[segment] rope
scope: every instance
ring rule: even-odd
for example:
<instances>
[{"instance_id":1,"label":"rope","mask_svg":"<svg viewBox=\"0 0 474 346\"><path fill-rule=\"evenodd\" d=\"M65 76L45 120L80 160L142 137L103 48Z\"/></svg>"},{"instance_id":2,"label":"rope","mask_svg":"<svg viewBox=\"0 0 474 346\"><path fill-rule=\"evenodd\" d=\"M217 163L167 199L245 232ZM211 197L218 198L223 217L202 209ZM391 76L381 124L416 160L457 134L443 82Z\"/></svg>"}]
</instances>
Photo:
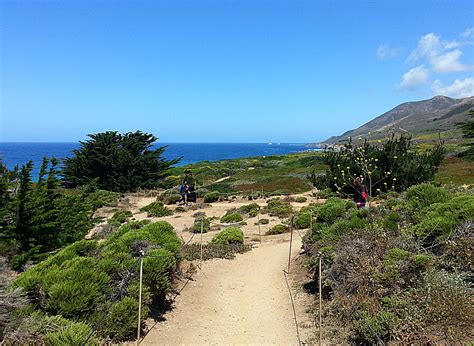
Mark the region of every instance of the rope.
<instances>
[{"instance_id":1,"label":"rope","mask_svg":"<svg viewBox=\"0 0 474 346\"><path fill-rule=\"evenodd\" d=\"M283 272L288 290L289 293L292 306L294 321L295 321L295 325L298 342L299 345L303 345L305 343L302 343L300 336L299 329L298 325L296 311L293 296L291 292L291 289L288 280L287 276L287 272L283 269Z\"/></svg>"},{"instance_id":2,"label":"rope","mask_svg":"<svg viewBox=\"0 0 474 346\"><path fill-rule=\"evenodd\" d=\"M385 343L380 336L372 327L368 322L366 318L360 313L359 312L353 303L349 300L348 302L353 310L364 323L368 328L372 334L376 337L380 345L385 345ZM331 272L325 272L331 277L334 282L338 282L337 281L334 277ZM348 296L347 292L343 289L342 290L344 296Z\"/></svg>"}]
</instances>

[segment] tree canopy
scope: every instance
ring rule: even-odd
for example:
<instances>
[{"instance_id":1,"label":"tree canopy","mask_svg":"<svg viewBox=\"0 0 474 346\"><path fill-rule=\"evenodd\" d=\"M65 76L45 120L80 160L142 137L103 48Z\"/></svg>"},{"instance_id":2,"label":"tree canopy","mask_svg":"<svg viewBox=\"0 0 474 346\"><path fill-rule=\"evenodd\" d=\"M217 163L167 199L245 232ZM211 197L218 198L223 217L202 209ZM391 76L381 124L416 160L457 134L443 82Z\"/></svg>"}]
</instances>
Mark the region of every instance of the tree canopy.
<instances>
[{"instance_id":1,"label":"tree canopy","mask_svg":"<svg viewBox=\"0 0 474 346\"><path fill-rule=\"evenodd\" d=\"M139 131L122 134L115 131L108 131L89 135L90 139L80 143L80 148L73 151L74 156L64 160L63 176L66 187L73 187L85 185L94 181L100 189L118 192L133 192L140 188L148 189L155 188L158 184L167 174L167 170L180 159L166 160L162 156L166 146L151 149L157 138L153 135Z\"/></svg>"}]
</instances>

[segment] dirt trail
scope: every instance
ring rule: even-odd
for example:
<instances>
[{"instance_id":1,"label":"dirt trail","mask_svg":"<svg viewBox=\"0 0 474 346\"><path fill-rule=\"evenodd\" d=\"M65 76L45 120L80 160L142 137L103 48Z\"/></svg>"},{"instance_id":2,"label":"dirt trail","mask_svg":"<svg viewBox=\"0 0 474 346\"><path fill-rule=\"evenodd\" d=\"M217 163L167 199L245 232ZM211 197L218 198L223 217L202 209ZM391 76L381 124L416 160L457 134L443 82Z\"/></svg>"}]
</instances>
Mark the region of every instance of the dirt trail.
<instances>
[{"instance_id":1,"label":"dirt trail","mask_svg":"<svg viewBox=\"0 0 474 346\"><path fill-rule=\"evenodd\" d=\"M165 321L156 322L150 318L147 323L150 330L141 343L142 345L209 344L276 344L297 345L298 341L291 300L283 272L287 267L290 235L288 233L277 235L264 235L267 230L284 220L263 213L259 218L267 218L269 223L258 226L258 217L247 217L244 224L239 226L244 233L245 243L253 245L253 249L230 260L215 259L203 262L202 268L193 275L194 281L190 281L174 302L172 310L165 314ZM211 231L204 234L203 241L207 242L222 229L228 226L220 224L219 218L232 208L237 208L251 202L240 197L235 200L200 205L198 209L191 207L186 207L185 211L171 216L156 218L141 212L140 208L156 200L156 196L145 196L138 194L130 194L119 204L120 208L130 210L136 220L148 219L154 222L161 220L169 222L183 241L194 243L200 241L200 236L196 237L187 230L194 224L194 214L199 211L213 218ZM292 288L301 340L311 340L314 334L314 318L306 312L313 298L302 292L301 284L305 279L305 274L300 264L294 264L289 281ZM301 248L301 237L295 230L293 237L292 258L296 258ZM312 202L322 203L309 193L299 195L307 198L306 202L300 203L292 202L294 209L298 210ZM115 208L103 208L97 212L97 216L109 217L114 213ZM263 207L267 202L263 199L251 201ZM262 243L259 242L259 228L262 235ZM173 209L177 206L168 206Z\"/></svg>"},{"instance_id":2,"label":"dirt trail","mask_svg":"<svg viewBox=\"0 0 474 346\"><path fill-rule=\"evenodd\" d=\"M256 248L231 260L211 260L203 263L202 270L195 274L195 281L191 281L175 302L173 310L166 315L166 321L157 323L140 344L147 345L172 344L298 344L294 317L290 297L282 270L287 266L289 244L288 237L278 241L263 243ZM296 234L293 239L292 256L298 255L302 241ZM304 312L300 306L296 314L302 316Z\"/></svg>"}]
</instances>

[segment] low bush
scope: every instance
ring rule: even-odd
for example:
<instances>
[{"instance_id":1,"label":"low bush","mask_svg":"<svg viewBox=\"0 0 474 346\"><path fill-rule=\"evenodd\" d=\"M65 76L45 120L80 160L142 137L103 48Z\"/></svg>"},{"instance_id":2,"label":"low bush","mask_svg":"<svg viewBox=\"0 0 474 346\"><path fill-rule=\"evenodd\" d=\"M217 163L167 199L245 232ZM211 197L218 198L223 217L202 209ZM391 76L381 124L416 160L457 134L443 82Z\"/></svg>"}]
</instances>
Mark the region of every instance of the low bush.
<instances>
[{"instance_id":1,"label":"low bush","mask_svg":"<svg viewBox=\"0 0 474 346\"><path fill-rule=\"evenodd\" d=\"M417 219L420 222L414 226L413 230L416 235L425 240L426 245L432 245L433 242L439 242L444 240L451 235L454 230L465 220L472 220L474 217L474 195L464 195L460 196L457 196L443 203L435 203L424 209L423 212L417 213Z\"/></svg>"},{"instance_id":2,"label":"low bush","mask_svg":"<svg viewBox=\"0 0 474 346\"><path fill-rule=\"evenodd\" d=\"M229 259L233 259L237 253L243 253L251 250L251 246L239 243L229 244L219 244L209 243L203 245L203 260L206 260L216 258ZM182 255L184 259L191 261L200 259L201 250L200 244L193 243L195 244L188 244L183 246Z\"/></svg>"},{"instance_id":3,"label":"low bush","mask_svg":"<svg viewBox=\"0 0 474 346\"><path fill-rule=\"evenodd\" d=\"M211 192L210 192L204 195L204 202L207 203L211 203L216 202L218 201L220 197L220 193L215 191Z\"/></svg>"},{"instance_id":4,"label":"low bush","mask_svg":"<svg viewBox=\"0 0 474 346\"><path fill-rule=\"evenodd\" d=\"M243 221L242 215L236 212L227 212L225 215L220 218L220 222L223 223L235 223Z\"/></svg>"},{"instance_id":5,"label":"low bush","mask_svg":"<svg viewBox=\"0 0 474 346\"><path fill-rule=\"evenodd\" d=\"M166 207L164 205L162 202L156 201L157 202L153 202L146 206L141 208L140 211L145 212L147 212L147 216L150 217L160 217L169 216L173 215L173 211Z\"/></svg>"},{"instance_id":6,"label":"low bush","mask_svg":"<svg viewBox=\"0 0 474 346\"><path fill-rule=\"evenodd\" d=\"M297 213L296 214L293 220L294 225L296 229L303 229L310 228L312 223L312 222L317 214L318 206L311 204L311 205L301 208L299 212Z\"/></svg>"},{"instance_id":7,"label":"low bush","mask_svg":"<svg viewBox=\"0 0 474 346\"><path fill-rule=\"evenodd\" d=\"M174 211L178 213L181 213L186 211L187 210L183 207L180 206L176 207Z\"/></svg>"},{"instance_id":8,"label":"low bush","mask_svg":"<svg viewBox=\"0 0 474 346\"><path fill-rule=\"evenodd\" d=\"M244 214L248 214L251 217L256 217L260 207L257 203L252 203L250 204L241 206L238 211Z\"/></svg>"},{"instance_id":9,"label":"low bush","mask_svg":"<svg viewBox=\"0 0 474 346\"><path fill-rule=\"evenodd\" d=\"M202 227L202 232L205 233L209 232L210 230L211 219L205 216L205 214L200 214L195 217L195 218L192 230L193 233L201 233L201 229Z\"/></svg>"},{"instance_id":10,"label":"low bush","mask_svg":"<svg viewBox=\"0 0 474 346\"><path fill-rule=\"evenodd\" d=\"M280 198L274 198L267 201L267 205L265 209L265 210L269 215L273 216L284 217L288 217L293 211L292 205L287 202L282 201Z\"/></svg>"},{"instance_id":11,"label":"low bush","mask_svg":"<svg viewBox=\"0 0 474 346\"><path fill-rule=\"evenodd\" d=\"M269 224L269 219L263 218L259 220L259 224L266 225L264 224Z\"/></svg>"},{"instance_id":12,"label":"low bush","mask_svg":"<svg viewBox=\"0 0 474 346\"><path fill-rule=\"evenodd\" d=\"M133 216L133 213L131 211L123 210L117 210L113 215L108 221L109 224L117 223L121 224L126 222L130 220L128 219Z\"/></svg>"},{"instance_id":13,"label":"low bush","mask_svg":"<svg viewBox=\"0 0 474 346\"><path fill-rule=\"evenodd\" d=\"M474 211L474 196L469 192L447 192L426 184L412 188L409 195L392 193L379 197L389 199L369 208L356 210L342 200L330 199L318 209L318 222L304 237L304 249L308 256L306 264L313 276L312 285L319 279L319 255L322 260L323 290L326 299L327 327L337 332L341 339L336 338L336 332L327 337L337 343L348 343L369 344L393 341L414 344L447 343L464 343L471 339L474 312L472 302L473 241L472 222Z\"/></svg>"},{"instance_id":14,"label":"low bush","mask_svg":"<svg viewBox=\"0 0 474 346\"><path fill-rule=\"evenodd\" d=\"M69 320L81 323L41 332L47 341L53 344L76 344L83 334L91 330L86 324L95 323L100 316L110 297L119 294L120 299L114 302L105 319L97 331L98 335L109 340L119 341L124 340L134 335L136 330L136 313L138 305L138 297L136 285L137 257L141 251L145 251L144 264L144 280L143 317L147 317L148 307L152 301L163 305L166 293L170 286L170 281L178 260L178 252L182 244L170 224L164 221L155 223L133 222L121 226L109 239L99 245L97 241L81 241L73 244L23 273L14 281L13 286L23 288L34 304L35 309L42 313L60 315Z\"/></svg>"},{"instance_id":15,"label":"low bush","mask_svg":"<svg viewBox=\"0 0 474 346\"><path fill-rule=\"evenodd\" d=\"M277 224L269 229L265 234L268 235L275 235L285 233L289 231L289 227L285 225L281 224Z\"/></svg>"},{"instance_id":16,"label":"low bush","mask_svg":"<svg viewBox=\"0 0 474 346\"><path fill-rule=\"evenodd\" d=\"M432 204L446 202L450 197L450 193L443 188L435 186L429 183L424 183L422 184L416 185L409 188L406 192L406 196L409 203L411 207L415 210L419 210L429 206Z\"/></svg>"},{"instance_id":17,"label":"low bush","mask_svg":"<svg viewBox=\"0 0 474 346\"><path fill-rule=\"evenodd\" d=\"M46 333L45 338L46 344L53 345L64 345L79 346L83 345L91 333L91 327L87 324L80 322L75 322L67 321L64 326L61 327L57 330ZM88 339L88 344L94 344L99 342L96 338Z\"/></svg>"},{"instance_id":18,"label":"low bush","mask_svg":"<svg viewBox=\"0 0 474 346\"><path fill-rule=\"evenodd\" d=\"M302 196L297 196L299 197L295 197L294 200L297 203L303 203L307 202L307 198Z\"/></svg>"},{"instance_id":19,"label":"low bush","mask_svg":"<svg viewBox=\"0 0 474 346\"><path fill-rule=\"evenodd\" d=\"M243 244L244 237L243 234L242 230L236 227L228 227L214 236L211 241L212 244Z\"/></svg>"},{"instance_id":20,"label":"low bush","mask_svg":"<svg viewBox=\"0 0 474 346\"><path fill-rule=\"evenodd\" d=\"M324 204L317 208L317 217L318 221L326 223L330 223L334 222L338 218L343 216L347 210L354 206L352 202L335 197L330 197Z\"/></svg>"},{"instance_id":21,"label":"low bush","mask_svg":"<svg viewBox=\"0 0 474 346\"><path fill-rule=\"evenodd\" d=\"M165 204L169 205L173 205L177 203L181 200L181 195L179 194L167 194L163 195L160 195L159 199L158 200L163 202Z\"/></svg>"}]
</instances>

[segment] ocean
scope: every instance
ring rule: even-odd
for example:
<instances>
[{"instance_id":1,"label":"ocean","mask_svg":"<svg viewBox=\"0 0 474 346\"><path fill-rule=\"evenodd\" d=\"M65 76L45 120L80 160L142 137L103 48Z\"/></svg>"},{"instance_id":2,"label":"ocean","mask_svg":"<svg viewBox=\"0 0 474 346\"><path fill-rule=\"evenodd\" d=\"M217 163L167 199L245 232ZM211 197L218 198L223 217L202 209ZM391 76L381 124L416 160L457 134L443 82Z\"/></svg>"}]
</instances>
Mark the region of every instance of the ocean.
<instances>
[{"instance_id":1,"label":"ocean","mask_svg":"<svg viewBox=\"0 0 474 346\"><path fill-rule=\"evenodd\" d=\"M178 166L196 163L202 161L215 161L225 159L243 158L247 157L260 156L281 155L306 151L316 149L300 143L293 144L289 143L161 143L156 146L167 146L163 156L168 159L182 158ZM79 143L75 142L65 143L43 143L0 143L0 158L10 170L15 166L24 164L30 160L34 162L34 169L32 173L33 181L37 178L41 162L43 157L54 157L60 159L72 156L72 150L79 148Z\"/></svg>"}]
</instances>

